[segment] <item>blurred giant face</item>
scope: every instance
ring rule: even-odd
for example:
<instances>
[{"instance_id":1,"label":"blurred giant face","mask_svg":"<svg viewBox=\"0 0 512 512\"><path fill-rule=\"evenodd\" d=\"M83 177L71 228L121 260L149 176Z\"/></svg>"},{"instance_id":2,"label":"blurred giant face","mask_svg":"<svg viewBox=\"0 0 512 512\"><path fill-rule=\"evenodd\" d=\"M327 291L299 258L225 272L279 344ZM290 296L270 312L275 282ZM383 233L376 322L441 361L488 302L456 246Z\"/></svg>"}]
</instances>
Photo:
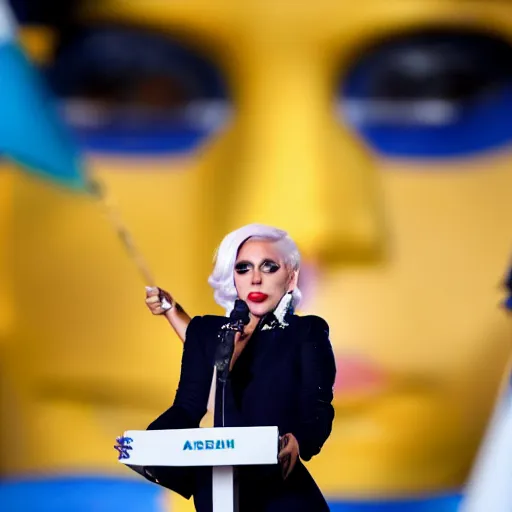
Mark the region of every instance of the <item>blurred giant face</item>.
<instances>
[{"instance_id":1,"label":"blurred giant face","mask_svg":"<svg viewBox=\"0 0 512 512\"><path fill-rule=\"evenodd\" d=\"M89 38L100 37L101 52L112 74L119 55L125 60L117 82L110 76L109 91L121 90L129 70L139 78L152 66L166 71L158 80L136 81L122 98L145 97L162 102L171 114L159 124L152 117L150 135L138 110L125 109L119 125L113 108L106 123L104 109L96 116L73 109L89 148L92 169L103 178L163 287L168 287L191 312L214 308L206 283L212 249L223 234L252 221L281 226L297 241L305 261L300 286L306 295L304 310L327 318L338 359L335 429L323 453L311 466L326 492L347 494L413 492L452 488L464 479L507 365L511 338L502 312L500 283L510 256L512 159L507 144L512 137L508 113L511 105L510 42L512 38L512 7L509 2L416 1L314 2L178 2L102 0L88 14ZM169 380L178 378L180 345L172 346L147 313L134 290L143 286L112 231L95 206L32 183L18 183L17 237L14 264L17 282L15 297L20 309L26 305L25 289L49 298L30 311L31 322L18 325L17 339L30 349L31 358L23 364L36 389L67 389L68 395L100 397L133 412L141 402L140 389L146 389L155 412L167 405ZM126 50L129 35L159 40L149 56ZM204 54L228 88L202 87L216 82L197 61ZM112 295L98 293L107 283L117 294L116 307L125 313L123 323L111 311ZM98 82L95 88L74 91L105 107ZM92 29L106 20L124 29L107 33ZM156 341L151 352L136 349L149 332ZM114 436L126 427L127 417L116 410ZM70 48L59 57L63 70L76 61ZM43 244L36 269L31 254ZM53 293L59 304L59 322L55 321ZM219 117L219 101L232 115ZM105 457L99 449L92 461L98 465ZM44 230L34 228L33 217L44 223ZM77 328L88 317L87 330ZM175 131L181 121L187 129Z\"/></svg>"}]
</instances>

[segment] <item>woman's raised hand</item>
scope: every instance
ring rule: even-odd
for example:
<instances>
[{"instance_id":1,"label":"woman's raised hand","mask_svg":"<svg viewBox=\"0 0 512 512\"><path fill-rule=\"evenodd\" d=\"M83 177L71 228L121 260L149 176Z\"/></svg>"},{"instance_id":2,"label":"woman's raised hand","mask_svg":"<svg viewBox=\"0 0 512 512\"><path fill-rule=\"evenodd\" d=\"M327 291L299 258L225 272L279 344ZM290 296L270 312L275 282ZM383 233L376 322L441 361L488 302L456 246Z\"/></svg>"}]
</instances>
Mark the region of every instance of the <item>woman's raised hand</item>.
<instances>
[{"instance_id":1,"label":"woman's raised hand","mask_svg":"<svg viewBox=\"0 0 512 512\"><path fill-rule=\"evenodd\" d=\"M167 292L157 287L146 287L146 304L151 313L155 315L161 315L173 307L174 301L171 295Z\"/></svg>"}]
</instances>

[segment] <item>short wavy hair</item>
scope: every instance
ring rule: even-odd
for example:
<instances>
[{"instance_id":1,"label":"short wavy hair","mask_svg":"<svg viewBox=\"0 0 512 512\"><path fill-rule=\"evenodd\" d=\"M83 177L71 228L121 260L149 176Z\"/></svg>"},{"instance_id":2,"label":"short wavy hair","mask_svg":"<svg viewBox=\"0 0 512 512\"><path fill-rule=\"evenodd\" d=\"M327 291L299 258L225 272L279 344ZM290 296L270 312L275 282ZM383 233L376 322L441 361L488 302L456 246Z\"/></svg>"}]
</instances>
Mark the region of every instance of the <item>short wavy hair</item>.
<instances>
[{"instance_id":1,"label":"short wavy hair","mask_svg":"<svg viewBox=\"0 0 512 512\"><path fill-rule=\"evenodd\" d=\"M300 254L297 246L287 232L274 227L260 224L250 224L233 231L225 236L215 253L213 271L209 277L208 282L214 290L214 298L217 304L224 308L227 316L232 312L235 300L238 298L234 280L234 267L239 250L243 243L250 239L258 239L276 242L283 255L285 263L294 271L298 271L300 267ZM303 297L297 286L292 293L292 308L296 308Z\"/></svg>"}]
</instances>

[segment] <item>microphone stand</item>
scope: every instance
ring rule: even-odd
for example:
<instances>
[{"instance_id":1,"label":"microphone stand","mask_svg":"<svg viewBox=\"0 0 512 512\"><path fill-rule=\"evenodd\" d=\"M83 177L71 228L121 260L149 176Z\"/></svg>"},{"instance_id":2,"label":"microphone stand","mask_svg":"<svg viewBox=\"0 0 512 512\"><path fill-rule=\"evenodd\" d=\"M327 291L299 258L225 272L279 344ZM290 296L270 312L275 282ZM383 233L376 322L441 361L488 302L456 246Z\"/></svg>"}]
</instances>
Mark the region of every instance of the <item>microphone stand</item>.
<instances>
[{"instance_id":1,"label":"microphone stand","mask_svg":"<svg viewBox=\"0 0 512 512\"><path fill-rule=\"evenodd\" d=\"M217 391L221 390L220 400L221 422L221 426L225 428L225 391L230 369L230 365L234 350L235 339L237 332L243 332L244 324L243 320L239 319L234 322L230 322L224 326L219 334L220 342L217 348L215 359L215 365L217 372L216 387ZM234 511L239 512L238 478L236 468L234 468L233 476L234 480L233 484L234 496ZM218 426L215 420L216 413L214 416L214 426ZM217 406L214 410L217 411Z\"/></svg>"},{"instance_id":2,"label":"microphone stand","mask_svg":"<svg viewBox=\"0 0 512 512\"><path fill-rule=\"evenodd\" d=\"M231 322L223 326L219 335L220 342L217 348L215 360L215 365L217 369L217 380L222 383L226 383L229 373L229 368L234 350L235 337L237 332L243 332L243 323L240 319L235 322Z\"/></svg>"}]
</instances>

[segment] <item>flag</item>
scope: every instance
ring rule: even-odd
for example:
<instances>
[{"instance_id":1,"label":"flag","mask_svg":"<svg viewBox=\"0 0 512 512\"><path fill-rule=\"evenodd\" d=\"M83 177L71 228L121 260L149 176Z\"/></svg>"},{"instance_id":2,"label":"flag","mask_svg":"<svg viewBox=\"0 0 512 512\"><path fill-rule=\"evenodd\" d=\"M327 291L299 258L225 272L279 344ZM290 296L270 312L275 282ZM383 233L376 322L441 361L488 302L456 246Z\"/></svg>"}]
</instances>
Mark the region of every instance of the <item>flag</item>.
<instances>
[{"instance_id":1,"label":"flag","mask_svg":"<svg viewBox=\"0 0 512 512\"><path fill-rule=\"evenodd\" d=\"M86 179L78 147L58 112L56 101L35 66L31 63L18 43L16 38L17 24L8 2L4 0L0 0L0 154L17 162L28 172L38 175L51 181L77 189L86 189Z\"/></svg>"}]
</instances>

